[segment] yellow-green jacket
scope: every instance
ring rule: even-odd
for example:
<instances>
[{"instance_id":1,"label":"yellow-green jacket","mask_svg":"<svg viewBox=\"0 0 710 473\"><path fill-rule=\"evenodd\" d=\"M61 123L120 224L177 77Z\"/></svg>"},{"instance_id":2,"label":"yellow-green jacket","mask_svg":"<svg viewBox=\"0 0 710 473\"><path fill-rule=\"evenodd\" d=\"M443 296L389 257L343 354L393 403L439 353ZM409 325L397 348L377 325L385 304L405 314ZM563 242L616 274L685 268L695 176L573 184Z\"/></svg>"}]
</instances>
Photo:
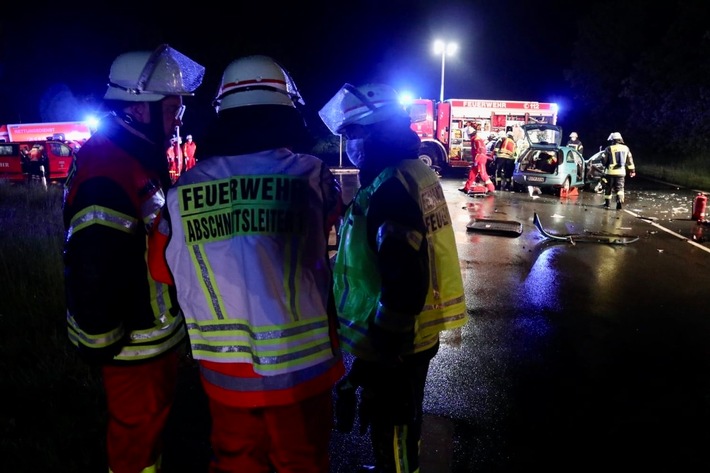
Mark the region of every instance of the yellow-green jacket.
<instances>
[{"instance_id":1,"label":"yellow-green jacket","mask_svg":"<svg viewBox=\"0 0 710 473\"><path fill-rule=\"evenodd\" d=\"M340 230L340 240L334 266L334 290L340 325L339 332L343 348L360 358L376 362L383 358L373 342L374 329L409 341L401 346L400 355L418 353L436 345L441 331L462 326L467 321L463 285L452 222L438 176L419 159L407 159L385 169L368 185L361 188L346 211Z\"/></svg>"}]
</instances>

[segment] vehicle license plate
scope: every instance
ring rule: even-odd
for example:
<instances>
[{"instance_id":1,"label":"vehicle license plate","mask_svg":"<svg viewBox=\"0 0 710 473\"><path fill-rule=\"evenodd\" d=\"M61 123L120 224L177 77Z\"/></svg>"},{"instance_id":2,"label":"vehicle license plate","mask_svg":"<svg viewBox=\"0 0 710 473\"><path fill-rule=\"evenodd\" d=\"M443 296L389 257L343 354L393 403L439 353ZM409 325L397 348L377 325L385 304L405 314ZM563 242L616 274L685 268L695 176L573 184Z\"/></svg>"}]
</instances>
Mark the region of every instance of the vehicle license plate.
<instances>
[{"instance_id":1,"label":"vehicle license plate","mask_svg":"<svg viewBox=\"0 0 710 473\"><path fill-rule=\"evenodd\" d=\"M536 176L529 176L525 178L527 182L544 182L545 180L545 178L544 177Z\"/></svg>"}]
</instances>

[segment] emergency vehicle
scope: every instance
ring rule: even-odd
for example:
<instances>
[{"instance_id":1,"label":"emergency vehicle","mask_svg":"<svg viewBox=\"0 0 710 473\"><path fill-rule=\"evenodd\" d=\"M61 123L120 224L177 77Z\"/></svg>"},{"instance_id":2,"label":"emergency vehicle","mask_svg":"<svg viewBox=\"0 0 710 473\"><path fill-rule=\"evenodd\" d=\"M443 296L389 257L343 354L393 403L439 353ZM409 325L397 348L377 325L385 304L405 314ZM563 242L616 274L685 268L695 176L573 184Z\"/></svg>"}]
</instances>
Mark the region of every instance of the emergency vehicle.
<instances>
[{"instance_id":1,"label":"emergency vehicle","mask_svg":"<svg viewBox=\"0 0 710 473\"><path fill-rule=\"evenodd\" d=\"M74 154L78 149L90 136L91 132L88 126L82 122L58 122L54 123L14 124L0 126L0 180L15 182L24 182L35 177L45 177L48 181L63 182L68 176L73 164ZM39 166L43 166L44 174L39 176Z\"/></svg>"},{"instance_id":2,"label":"emergency vehicle","mask_svg":"<svg viewBox=\"0 0 710 473\"><path fill-rule=\"evenodd\" d=\"M411 127L419 136L422 142L419 153L419 158L435 169L444 170L455 168L468 168L472 162L470 141L465 138L463 130L467 122L471 121L480 124L480 132L485 138L490 134L511 131L522 125L530 123L544 123L556 125L558 104L532 101L495 100L481 99L448 99L442 102L428 99L414 99L407 108L412 121Z\"/></svg>"}]
</instances>

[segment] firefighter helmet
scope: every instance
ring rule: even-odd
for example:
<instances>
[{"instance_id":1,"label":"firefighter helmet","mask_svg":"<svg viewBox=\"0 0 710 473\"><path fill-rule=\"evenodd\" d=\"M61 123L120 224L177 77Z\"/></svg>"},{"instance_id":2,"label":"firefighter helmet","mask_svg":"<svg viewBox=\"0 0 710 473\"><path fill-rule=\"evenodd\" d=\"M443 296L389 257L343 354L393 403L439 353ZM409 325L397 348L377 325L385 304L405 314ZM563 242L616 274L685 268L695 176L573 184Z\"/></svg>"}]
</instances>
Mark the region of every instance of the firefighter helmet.
<instances>
[{"instance_id":1,"label":"firefighter helmet","mask_svg":"<svg viewBox=\"0 0 710 473\"><path fill-rule=\"evenodd\" d=\"M395 117L408 117L407 113L399 101L397 93L392 87L384 84L367 84L357 88L346 83L319 112L320 117L333 134L341 134L344 128L352 124L367 125L386 120Z\"/></svg>"},{"instance_id":2,"label":"firefighter helmet","mask_svg":"<svg viewBox=\"0 0 710 473\"><path fill-rule=\"evenodd\" d=\"M205 72L205 68L164 43L153 51L137 51L124 53L118 56L111 65L108 88L103 99L135 102L152 102L161 100L170 95L192 95L201 83Z\"/></svg>"},{"instance_id":3,"label":"firefighter helmet","mask_svg":"<svg viewBox=\"0 0 710 473\"><path fill-rule=\"evenodd\" d=\"M294 107L297 102L303 105L304 103L292 78L283 68L270 57L261 55L254 55L237 59L231 62L224 71L218 92L213 104L217 112L232 108L254 105L281 105Z\"/></svg>"},{"instance_id":4,"label":"firefighter helmet","mask_svg":"<svg viewBox=\"0 0 710 473\"><path fill-rule=\"evenodd\" d=\"M614 141L618 140L619 141L623 141L622 135L618 132L612 132L609 136L607 140L610 141Z\"/></svg>"},{"instance_id":5,"label":"firefighter helmet","mask_svg":"<svg viewBox=\"0 0 710 473\"><path fill-rule=\"evenodd\" d=\"M571 138L569 139L576 140L578 138L578 134L575 132L571 132L569 136Z\"/></svg>"}]
</instances>

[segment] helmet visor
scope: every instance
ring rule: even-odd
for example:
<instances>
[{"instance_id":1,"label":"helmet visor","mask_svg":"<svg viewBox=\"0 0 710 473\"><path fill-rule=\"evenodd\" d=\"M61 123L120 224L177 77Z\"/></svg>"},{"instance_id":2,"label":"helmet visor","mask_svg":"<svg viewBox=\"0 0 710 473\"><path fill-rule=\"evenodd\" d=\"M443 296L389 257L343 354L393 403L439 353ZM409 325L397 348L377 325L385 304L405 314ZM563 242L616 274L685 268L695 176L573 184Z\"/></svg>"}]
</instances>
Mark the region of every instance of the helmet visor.
<instances>
[{"instance_id":1,"label":"helmet visor","mask_svg":"<svg viewBox=\"0 0 710 473\"><path fill-rule=\"evenodd\" d=\"M326 104L318 113L324 123L333 134L340 135L346 122L353 123L359 118L372 113L376 110L376 106L371 102L351 84L346 83L341 88Z\"/></svg>"},{"instance_id":2,"label":"helmet visor","mask_svg":"<svg viewBox=\"0 0 710 473\"><path fill-rule=\"evenodd\" d=\"M204 76L205 68L169 46L165 44L158 47L150 56L140 74L135 87L126 87L111 82L110 87L115 87L137 96L144 94L175 95L192 95L200 85Z\"/></svg>"},{"instance_id":3,"label":"helmet visor","mask_svg":"<svg viewBox=\"0 0 710 473\"><path fill-rule=\"evenodd\" d=\"M344 129L350 125L356 124L361 125L370 125L399 117L412 121L403 105L399 101L395 90L384 84L369 84L358 88L346 83L336 94L319 112L320 117L333 134L342 134Z\"/></svg>"}]
</instances>

